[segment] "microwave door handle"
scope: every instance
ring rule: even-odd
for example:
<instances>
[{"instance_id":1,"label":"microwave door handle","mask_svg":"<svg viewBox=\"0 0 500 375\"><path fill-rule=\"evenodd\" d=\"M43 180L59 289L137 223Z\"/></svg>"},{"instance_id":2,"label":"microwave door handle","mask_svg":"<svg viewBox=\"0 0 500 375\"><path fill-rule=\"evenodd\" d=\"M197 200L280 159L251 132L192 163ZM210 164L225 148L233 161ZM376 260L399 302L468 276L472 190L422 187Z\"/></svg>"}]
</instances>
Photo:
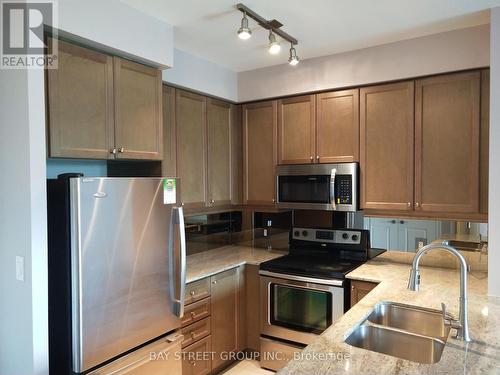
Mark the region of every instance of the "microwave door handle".
<instances>
[{"instance_id":1,"label":"microwave door handle","mask_svg":"<svg viewBox=\"0 0 500 375\"><path fill-rule=\"evenodd\" d=\"M179 231L179 252L178 256L179 262L179 273L178 288L175 289L179 291L179 296L175 298L175 313L181 319L184 315L185 296L186 274L186 248L185 229L183 209L182 207L174 207L174 221Z\"/></svg>"},{"instance_id":2,"label":"microwave door handle","mask_svg":"<svg viewBox=\"0 0 500 375\"><path fill-rule=\"evenodd\" d=\"M336 210L336 203L335 188L335 184L336 168L332 168L334 169L331 169L330 188L330 199L331 205L333 210Z\"/></svg>"}]
</instances>

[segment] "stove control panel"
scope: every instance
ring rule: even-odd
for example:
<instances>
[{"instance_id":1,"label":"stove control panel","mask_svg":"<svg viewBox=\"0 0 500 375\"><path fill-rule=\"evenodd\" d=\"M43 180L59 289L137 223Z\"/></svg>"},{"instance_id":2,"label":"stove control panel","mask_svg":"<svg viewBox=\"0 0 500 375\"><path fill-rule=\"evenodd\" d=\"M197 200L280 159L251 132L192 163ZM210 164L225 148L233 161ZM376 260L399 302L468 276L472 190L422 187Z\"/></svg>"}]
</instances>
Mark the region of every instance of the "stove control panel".
<instances>
[{"instance_id":1,"label":"stove control panel","mask_svg":"<svg viewBox=\"0 0 500 375\"><path fill-rule=\"evenodd\" d=\"M292 238L296 240L318 242L336 244L348 244L357 245L361 244L362 231L353 229L337 230L328 230L305 228L293 228L292 233Z\"/></svg>"}]
</instances>

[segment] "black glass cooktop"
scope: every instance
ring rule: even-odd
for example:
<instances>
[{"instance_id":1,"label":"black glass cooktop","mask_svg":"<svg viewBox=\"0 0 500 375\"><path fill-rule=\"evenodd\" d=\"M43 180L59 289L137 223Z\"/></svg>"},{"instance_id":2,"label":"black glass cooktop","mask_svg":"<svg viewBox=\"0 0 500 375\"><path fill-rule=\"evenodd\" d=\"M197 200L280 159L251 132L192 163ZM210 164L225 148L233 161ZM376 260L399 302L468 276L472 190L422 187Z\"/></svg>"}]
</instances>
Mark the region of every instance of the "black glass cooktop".
<instances>
[{"instance_id":1,"label":"black glass cooktop","mask_svg":"<svg viewBox=\"0 0 500 375\"><path fill-rule=\"evenodd\" d=\"M366 261L344 260L338 258L327 256L315 256L288 255L265 262L260 265L260 269L279 273L329 279L344 279L345 275L365 262Z\"/></svg>"}]
</instances>

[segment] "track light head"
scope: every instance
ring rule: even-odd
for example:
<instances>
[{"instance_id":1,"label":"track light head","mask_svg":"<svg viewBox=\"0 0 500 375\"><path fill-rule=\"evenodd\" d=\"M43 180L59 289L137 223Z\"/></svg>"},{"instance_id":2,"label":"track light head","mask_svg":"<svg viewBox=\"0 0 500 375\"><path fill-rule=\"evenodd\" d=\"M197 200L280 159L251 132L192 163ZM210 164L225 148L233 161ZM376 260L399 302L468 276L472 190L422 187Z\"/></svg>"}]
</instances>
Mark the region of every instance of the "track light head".
<instances>
[{"instance_id":1,"label":"track light head","mask_svg":"<svg viewBox=\"0 0 500 375\"><path fill-rule=\"evenodd\" d=\"M246 17L246 13L245 11L243 17L241 21L241 26L238 31L237 33L239 38L243 40L246 40L250 38L251 36L251 31L249 27L248 26L248 18Z\"/></svg>"},{"instance_id":2,"label":"track light head","mask_svg":"<svg viewBox=\"0 0 500 375\"><path fill-rule=\"evenodd\" d=\"M289 59L288 61L291 66L294 66L298 64L299 62L299 58L297 55L296 50L293 45L292 43L290 49L290 54Z\"/></svg>"},{"instance_id":3,"label":"track light head","mask_svg":"<svg viewBox=\"0 0 500 375\"><path fill-rule=\"evenodd\" d=\"M272 30L270 30L269 37L269 53L273 54L274 55L279 53L281 48L279 43L276 39L276 37Z\"/></svg>"}]
</instances>

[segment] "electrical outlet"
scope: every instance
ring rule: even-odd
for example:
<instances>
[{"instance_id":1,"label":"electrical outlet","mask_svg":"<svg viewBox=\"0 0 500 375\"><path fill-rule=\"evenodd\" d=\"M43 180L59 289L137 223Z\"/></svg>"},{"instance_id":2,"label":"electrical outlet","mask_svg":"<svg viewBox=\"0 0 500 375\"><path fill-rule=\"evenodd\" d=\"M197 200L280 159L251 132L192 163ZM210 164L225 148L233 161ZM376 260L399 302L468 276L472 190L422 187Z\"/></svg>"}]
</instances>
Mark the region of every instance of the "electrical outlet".
<instances>
[{"instance_id":1,"label":"electrical outlet","mask_svg":"<svg viewBox=\"0 0 500 375\"><path fill-rule=\"evenodd\" d=\"M265 229L263 231L263 236L266 237L268 236L268 231L269 230Z\"/></svg>"},{"instance_id":2,"label":"electrical outlet","mask_svg":"<svg viewBox=\"0 0 500 375\"><path fill-rule=\"evenodd\" d=\"M24 281L24 257L20 256L16 256L16 280L20 281Z\"/></svg>"}]
</instances>

